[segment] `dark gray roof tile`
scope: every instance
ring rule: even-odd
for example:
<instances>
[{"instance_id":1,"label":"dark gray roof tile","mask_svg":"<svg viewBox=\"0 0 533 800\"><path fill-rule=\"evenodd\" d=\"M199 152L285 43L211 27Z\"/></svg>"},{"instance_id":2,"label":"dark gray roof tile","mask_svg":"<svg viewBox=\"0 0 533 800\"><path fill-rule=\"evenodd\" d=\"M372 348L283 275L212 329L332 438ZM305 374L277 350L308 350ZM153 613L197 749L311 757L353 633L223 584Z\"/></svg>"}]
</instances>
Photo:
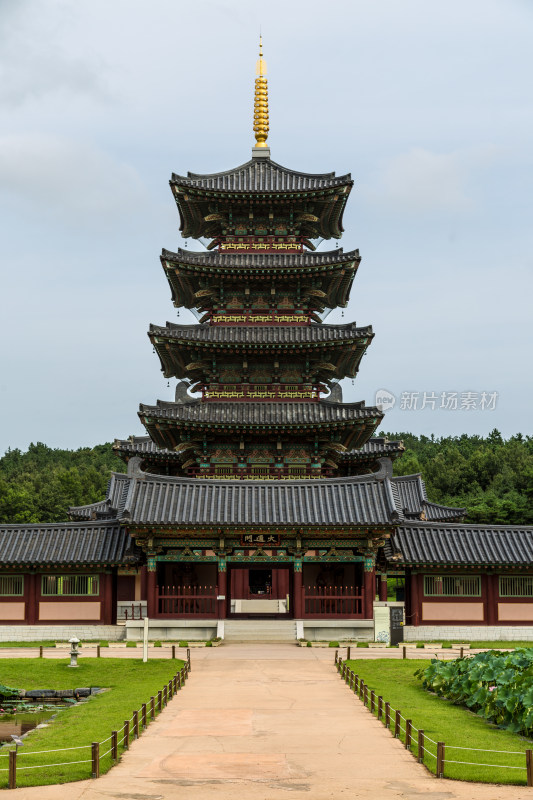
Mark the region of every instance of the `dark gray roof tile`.
<instances>
[{"instance_id":1,"label":"dark gray roof tile","mask_svg":"<svg viewBox=\"0 0 533 800\"><path fill-rule=\"evenodd\" d=\"M291 253L284 252L274 253L238 253L215 251L191 251L181 248L176 252L163 249L161 259L173 263L212 267L262 269L274 267L295 268L337 265L362 261L358 250L351 251L344 253L342 248L330 251Z\"/></svg>"},{"instance_id":2,"label":"dark gray roof tile","mask_svg":"<svg viewBox=\"0 0 533 800\"><path fill-rule=\"evenodd\" d=\"M350 174L337 177L334 172L323 174L309 174L297 172L284 167L269 159L253 159L235 168L222 172L210 174L196 174L188 171L187 176L172 175L171 184L186 187L192 187L208 190L228 192L300 192L320 190L353 183Z\"/></svg>"},{"instance_id":3,"label":"dark gray roof tile","mask_svg":"<svg viewBox=\"0 0 533 800\"><path fill-rule=\"evenodd\" d=\"M458 524L440 525L428 523L411 523L398 527L386 549L387 557L394 560L395 553L400 553L399 563L410 565L474 565L487 566L494 565L525 566L530 567L533 560L533 527L468 525Z\"/></svg>"},{"instance_id":4,"label":"dark gray roof tile","mask_svg":"<svg viewBox=\"0 0 533 800\"><path fill-rule=\"evenodd\" d=\"M171 420L179 420L184 422L215 423L230 425L244 424L249 425L295 425L319 423L340 423L356 419L373 418L382 418L382 412L374 407L366 407L364 402L345 404L324 401L312 402L262 403L244 402L204 402L199 400L188 403L175 403L158 401L156 406L152 406L141 404L139 413L143 416Z\"/></svg>"},{"instance_id":5,"label":"dark gray roof tile","mask_svg":"<svg viewBox=\"0 0 533 800\"><path fill-rule=\"evenodd\" d=\"M251 326L243 326L223 325L213 326L206 324L179 325L168 321L165 327L154 325L150 325L149 337L161 337L194 342L203 342L225 344L298 344L331 342L373 337L372 326L359 327L354 323L338 325L313 324L307 325Z\"/></svg>"},{"instance_id":6,"label":"dark gray roof tile","mask_svg":"<svg viewBox=\"0 0 533 800\"><path fill-rule=\"evenodd\" d=\"M0 525L0 561L6 565L57 564L65 565L118 564L123 563L125 555L131 542L124 528L120 527L115 520L107 522L91 522L12 525Z\"/></svg>"}]
</instances>

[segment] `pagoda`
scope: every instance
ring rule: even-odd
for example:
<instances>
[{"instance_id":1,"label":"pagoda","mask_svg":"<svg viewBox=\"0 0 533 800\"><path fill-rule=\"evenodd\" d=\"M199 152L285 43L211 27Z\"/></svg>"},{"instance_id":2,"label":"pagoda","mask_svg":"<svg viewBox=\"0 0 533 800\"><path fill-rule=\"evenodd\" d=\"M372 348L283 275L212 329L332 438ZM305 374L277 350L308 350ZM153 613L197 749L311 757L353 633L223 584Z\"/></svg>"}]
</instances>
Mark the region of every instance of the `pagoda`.
<instances>
[{"instance_id":1,"label":"pagoda","mask_svg":"<svg viewBox=\"0 0 533 800\"><path fill-rule=\"evenodd\" d=\"M170 474L209 479L276 480L331 477L338 474L343 455L366 444L382 418L382 412L361 402L347 404L340 402L339 380L356 376L362 358L374 335L370 326L324 324L321 317L333 308L347 306L350 289L360 261L359 251L315 251L314 240L341 238L343 211L353 183L350 175L304 174L287 169L270 160L266 66L260 45L255 92L254 128L256 141L251 160L236 169L209 175L172 175L170 185L177 205L183 237L210 239L206 252L163 251L161 259L175 306L193 310L200 318L200 325L150 325L149 336L166 378L178 378L176 401L141 406L139 416L152 442L159 448L177 454Z\"/></svg>"},{"instance_id":2,"label":"pagoda","mask_svg":"<svg viewBox=\"0 0 533 800\"><path fill-rule=\"evenodd\" d=\"M328 311L345 306L361 259L357 250L316 250L316 240L341 238L343 211L353 184L350 175L306 174L284 168L270 159L266 67L260 47L256 81L252 159L240 167L216 174L172 175L170 184L177 205L183 236L210 241L205 251L163 250L161 260L175 307L191 309L200 319L196 325L151 325L148 334L165 376L177 380L175 400L140 406L139 415L147 434L114 441L114 449L127 464L127 471L112 473L104 499L69 509L69 521L47 524L14 522L0 527L0 624L10 628L3 638L16 638L19 624L35 638L69 638L73 622L96 637L139 639L148 617L150 639L282 639L391 641L444 638L522 638L531 618L533 575L533 528L464 524L466 510L430 502L421 474L393 476L393 462L405 450L402 443L373 435L383 416L380 408L342 402L341 380L355 377L373 334L370 326L324 324ZM397 578L405 598L390 602L390 577Z\"/></svg>"}]
</instances>

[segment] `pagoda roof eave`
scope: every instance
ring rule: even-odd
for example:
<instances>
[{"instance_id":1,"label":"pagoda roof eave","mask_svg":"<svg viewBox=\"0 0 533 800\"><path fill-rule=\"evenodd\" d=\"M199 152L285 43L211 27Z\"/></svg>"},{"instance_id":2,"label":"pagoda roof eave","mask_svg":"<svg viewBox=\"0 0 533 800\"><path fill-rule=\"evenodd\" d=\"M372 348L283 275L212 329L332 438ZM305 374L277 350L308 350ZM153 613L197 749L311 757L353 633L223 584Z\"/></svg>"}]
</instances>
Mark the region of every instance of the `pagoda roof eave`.
<instances>
[{"instance_id":1,"label":"pagoda roof eave","mask_svg":"<svg viewBox=\"0 0 533 800\"><path fill-rule=\"evenodd\" d=\"M268 159L252 159L234 168L220 172L208 174L200 174L189 172L184 176L173 173L169 183L186 190L191 189L229 193L306 193L334 188L339 186L354 185L350 173L338 177L334 172L317 174L297 172Z\"/></svg>"},{"instance_id":2,"label":"pagoda roof eave","mask_svg":"<svg viewBox=\"0 0 533 800\"><path fill-rule=\"evenodd\" d=\"M343 325L328 325L316 324L297 326L284 325L272 326L211 326L207 324L183 326L168 322L165 328L152 325L148 334L150 340L159 357L164 377L191 378L190 365L199 360L202 365L202 355L218 353L244 353L248 355L270 353L306 355L318 371L321 367L316 358L324 358L337 369L331 376L337 378L354 377L358 370L360 362L374 336L371 325L358 328L354 323Z\"/></svg>"},{"instance_id":3,"label":"pagoda roof eave","mask_svg":"<svg viewBox=\"0 0 533 800\"><path fill-rule=\"evenodd\" d=\"M304 251L300 253L290 252L265 253L204 251L191 251L180 248L175 252L162 248L161 261L169 261L184 267L204 267L219 268L225 271L230 269L243 268L247 271L255 269L285 268L289 267L310 269L315 267L344 266L349 262L360 263L361 259L358 249L346 252L341 248L328 251Z\"/></svg>"}]
</instances>

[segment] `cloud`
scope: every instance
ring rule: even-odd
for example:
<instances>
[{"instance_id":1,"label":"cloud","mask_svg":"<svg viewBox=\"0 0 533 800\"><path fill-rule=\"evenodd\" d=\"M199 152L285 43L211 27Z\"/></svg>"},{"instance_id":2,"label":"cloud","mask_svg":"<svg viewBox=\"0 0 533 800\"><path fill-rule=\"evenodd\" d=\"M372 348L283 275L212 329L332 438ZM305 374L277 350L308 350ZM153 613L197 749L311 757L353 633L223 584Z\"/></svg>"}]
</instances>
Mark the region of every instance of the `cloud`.
<instances>
[{"instance_id":1,"label":"cloud","mask_svg":"<svg viewBox=\"0 0 533 800\"><path fill-rule=\"evenodd\" d=\"M22 200L24 207L33 209L37 208L42 215L84 225L89 221L102 223L105 228L129 214L140 205L146 203L147 192L137 172L127 164L116 161L111 156L89 144L47 135L0 136L0 195L11 201Z\"/></svg>"},{"instance_id":2,"label":"cloud","mask_svg":"<svg viewBox=\"0 0 533 800\"><path fill-rule=\"evenodd\" d=\"M69 53L61 40L62 30L50 13L43 13L43 8L22 0L1 6L0 11L0 102L11 107L18 107L29 101L37 100L52 94L75 96L89 95L108 98L108 89L104 87L98 73L98 66L75 53Z\"/></svg>"},{"instance_id":3,"label":"cloud","mask_svg":"<svg viewBox=\"0 0 533 800\"><path fill-rule=\"evenodd\" d=\"M468 186L469 169L463 154L458 152L446 153L436 153L420 148L413 148L408 152L397 156L388 162L374 184L378 188L366 193L373 202L393 206L397 209L412 212L453 211L464 211L473 207L473 200L469 193Z\"/></svg>"}]
</instances>

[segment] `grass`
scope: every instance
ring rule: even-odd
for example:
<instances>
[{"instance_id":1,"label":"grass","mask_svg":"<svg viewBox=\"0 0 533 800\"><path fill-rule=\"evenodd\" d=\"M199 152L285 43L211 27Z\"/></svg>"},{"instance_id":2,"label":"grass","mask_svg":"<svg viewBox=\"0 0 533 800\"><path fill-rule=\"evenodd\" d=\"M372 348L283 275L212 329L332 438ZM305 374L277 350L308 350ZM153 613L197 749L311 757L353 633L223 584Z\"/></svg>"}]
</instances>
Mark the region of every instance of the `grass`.
<instances>
[{"instance_id":1,"label":"grass","mask_svg":"<svg viewBox=\"0 0 533 800\"><path fill-rule=\"evenodd\" d=\"M525 750L532 748L532 742L516 734L501 730L469 711L422 689L420 680L414 676L415 672L426 667L431 661L419 661L415 664L404 661L377 660L365 661L351 659L347 664L368 685L369 695L371 690L376 691L376 714L378 694L383 697L383 703L389 702L394 710L400 709L403 717L411 720L414 727L424 730L426 737L446 743L445 777L459 780L526 785ZM436 745L427 740L426 745L433 755L425 753L424 763L434 773L436 768ZM519 756L487 752L472 752L470 748L519 752ZM417 755L417 733L413 732L412 752ZM521 769L481 766L481 764L510 765ZM447 760L476 762L474 765L454 764ZM452 745L467 748L467 750L453 749ZM405 733L401 732L400 739L405 742ZM406 728L403 719L401 727Z\"/></svg>"},{"instance_id":2,"label":"grass","mask_svg":"<svg viewBox=\"0 0 533 800\"><path fill-rule=\"evenodd\" d=\"M0 642L0 648L38 648L41 646L49 648L54 648L56 644L56 640L41 640L37 641L6 641ZM83 643L99 644L103 647L108 647L110 643L106 640L92 640L86 639L81 642L81 647L83 647ZM62 644L68 642L61 642Z\"/></svg>"},{"instance_id":3,"label":"grass","mask_svg":"<svg viewBox=\"0 0 533 800\"><path fill-rule=\"evenodd\" d=\"M185 665L182 660L153 660L146 663L136 659L82 659L77 669L68 668L69 660L35 660L19 659L1 660L2 682L6 685L27 689L72 689L80 687L102 687L109 690L93 696L89 700L59 711L49 727L33 731L19 750L17 769L17 786L26 786L61 783L89 778L91 774L91 763L82 763L69 766L64 762L90 759L90 743L97 741L102 742L110 737L112 730L119 730L119 742L122 741L121 731L125 720L131 719L133 710L137 710L161 689ZM8 759L2 755L12 748L0 748L0 788L6 788ZM84 749L30 755L35 751L75 747L82 744ZM113 764L109 753L100 760L101 774L107 772ZM104 755L110 748L110 740L100 745L100 753ZM51 768L39 769L40 764L59 764ZM22 769L26 766L36 766L36 769Z\"/></svg>"}]
</instances>

